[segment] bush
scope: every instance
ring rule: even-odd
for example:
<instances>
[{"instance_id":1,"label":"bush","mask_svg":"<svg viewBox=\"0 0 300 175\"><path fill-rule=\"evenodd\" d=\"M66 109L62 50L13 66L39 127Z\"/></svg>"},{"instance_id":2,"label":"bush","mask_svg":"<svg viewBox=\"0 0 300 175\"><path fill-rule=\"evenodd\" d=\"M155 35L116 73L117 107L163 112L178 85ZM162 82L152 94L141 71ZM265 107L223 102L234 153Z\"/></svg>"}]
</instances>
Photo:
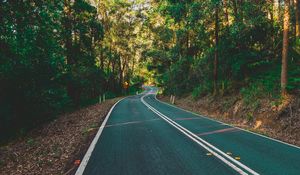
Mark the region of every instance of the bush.
<instances>
[{"instance_id":1,"label":"bush","mask_svg":"<svg viewBox=\"0 0 300 175\"><path fill-rule=\"evenodd\" d=\"M271 76L266 76L262 78L250 81L250 85L241 89L240 92L243 98L243 100L246 105L250 105L252 108L256 108L260 105L259 104L258 100L262 98L269 98L278 99L280 96L279 82L274 78Z\"/></svg>"},{"instance_id":2,"label":"bush","mask_svg":"<svg viewBox=\"0 0 300 175\"><path fill-rule=\"evenodd\" d=\"M209 84L204 84L200 85L194 88L192 92L192 95L193 99L196 99L209 93L211 88Z\"/></svg>"}]
</instances>

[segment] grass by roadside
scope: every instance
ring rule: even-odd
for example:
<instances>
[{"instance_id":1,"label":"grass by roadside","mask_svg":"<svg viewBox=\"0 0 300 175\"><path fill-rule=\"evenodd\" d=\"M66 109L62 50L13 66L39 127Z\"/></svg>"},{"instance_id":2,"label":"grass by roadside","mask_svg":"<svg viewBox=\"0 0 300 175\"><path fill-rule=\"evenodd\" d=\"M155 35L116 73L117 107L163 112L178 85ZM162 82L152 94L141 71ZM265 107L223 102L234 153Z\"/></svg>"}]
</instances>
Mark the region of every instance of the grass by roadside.
<instances>
[{"instance_id":1,"label":"grass by roadside","mask_svg":"<svg viewBox=\"0 0 300 175\"><path fill-rule=\"evenodd\" d=\"M176 97L175 105L184 109L203 115L208 116L211 118L242 128L256 132L285 142L300 146L300 99L296 96L290 96L286 101L279 104L273 104L267 99L265 99L258 101L260 105L255 106L255 108L245 104L240 96L225 96L216 98L208 95L197 99L193 98L191 94L183 97ZM170 98L169 96L163 96L161 95L157 97L162 101L169 102Z\"/></svg>"},{"instance_id":2,"label":"grass by roadside","mask_svg":"<svg viewBox=\"0 0 300 175\"><path fill-rule=\"evenodd\" d=\"M89 106L73 112L61 115L58 119L32 131L22 138L20 138L4 146L0 147L0 175L18 175L49 174L57 175L72 174L75 172L76 168L74 161L83 157L98 129L112 105L121 98L115 98L106 101L106 102Z\"/></svg>"}]
</instances>

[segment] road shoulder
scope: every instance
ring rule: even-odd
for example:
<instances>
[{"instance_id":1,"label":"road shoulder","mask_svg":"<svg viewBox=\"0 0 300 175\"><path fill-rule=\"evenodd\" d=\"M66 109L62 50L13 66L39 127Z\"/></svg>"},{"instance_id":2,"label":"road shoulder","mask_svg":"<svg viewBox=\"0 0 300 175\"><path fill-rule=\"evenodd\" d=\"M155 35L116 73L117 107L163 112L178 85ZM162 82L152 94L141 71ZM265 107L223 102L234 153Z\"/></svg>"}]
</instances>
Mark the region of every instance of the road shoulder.
<instances>
[{"instance_id":1,"label":"road shoulder","mask_svg":"<svg viewBox=\"0 0 300 175\"><path fill-rule=\"evenodd\" d=\"M182 98L177 98L176 101L175 106L195 113L203 115L209 118L223 122L243 129L275 139L279 140L292 145L300 146L300 132L299 128L292 128L297 123L288 125L285 121L291 116L278 118L278 117L273 117L272 120L277 120L276 125L274 125L274 122L268 123L258 119L251 121L248 120L246 115L243 117L244 113L247 113L243 110L239 111L237 109L236 115L232 114L236 108L232 107L233 112L229 110L224 112L222 106L218 105L218 106L212 102L205 104L201 101L196 101L189 97L184 97ZM165 96L158 96L158 99L163 102L169 103L169 97ZM296 112L294 117L296 117L299 113ZM208 109L210 105L211 109ZM266 117L270 118L272 117L268 116ZM278 114L273 114L275 116Z\"/></svg>"},{"instance_id":2,"label":"road shoulder","mask_svg":"<svg viewBox=\"0 0 300 175\"><path fill-rule=\"evenodd\" d=\"M59 116L58 119L39 128L34 130L26 136L12 142L7 145L0 148L0 156L1 160L0 169L1 174L12 174L16 175L20 174L73 174L76 170L76 166L74 162L82 159L97 132L99 127L110 109L120 98L108 100L105 103L93 105L70 113Z\"/></svg>"}]
</instances>

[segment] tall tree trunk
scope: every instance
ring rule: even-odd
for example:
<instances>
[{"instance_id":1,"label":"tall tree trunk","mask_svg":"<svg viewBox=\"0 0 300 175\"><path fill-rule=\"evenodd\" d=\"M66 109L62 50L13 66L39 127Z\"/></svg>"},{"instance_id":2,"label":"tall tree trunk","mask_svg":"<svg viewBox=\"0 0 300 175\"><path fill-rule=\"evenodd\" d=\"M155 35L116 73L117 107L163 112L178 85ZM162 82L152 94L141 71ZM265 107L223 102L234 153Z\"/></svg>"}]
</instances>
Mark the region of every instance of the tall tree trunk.
<instances>
[{"instance_id":1,"label":"tall tree trunk","mask_svg":"<svg viewBox=\"0 0 300 175\"><path fill-rule=\"evenodd\" d=\"M74 64L74 61L72 57L72 32L71 11L70 2L69 0L65 0L64 3L65 8L64 13L64 23L63 21L64 28L64 32L65 32L64 36L66 52L66 56L67 64Z\"/></svg>"},{"instance_id":2,"label":"tall tree trunk","mask_svg":"<svg viewBox=\"0 0 300 175\"><path fill-rule=\"evenodd\" d=\"M281 18L282 11L281 0L278 0L278 20L280 24L282 21L282 16Z\"/></svg>"},{"instance_id":3,"label":"tall tree trunk","mask_svg":"<svg viewBox=\"0 0 300 175\"><path fill-rule=\"evenodd\" d=\"M287 93L286 86L287 88L287 65L288 55L289 39L288 41L289 30L290 12L290 0L285 0L284 9L284 17L283 34L283 43L282 56L282 60L281 77L281 92L282 96L285 96Z\"/></svg>"},{"instance_id":4,"label":"tall tree trunk","mask_svg":"<svg viewBox=\"0 0 300 175\"><path fill-rule=\"evenodd\" d=\"M100 51L100 67L103 72L104 70L104 56L103 52L105 51L101 50Z\"/></svg>"},{"instance_id":5,"label":"tall tree trunk","mask_svg":"<svg viewBox=\"0 0 300 175\"><path fill-rule=\"evenodd\" d=\"M292 12L296 12L295 0L290 0L290 14ZM291 27L290 31L292 31L292 36L296 36L296 19L295 21L295 25L290 25L290 29ZM296 14L295 15L296 17Z\"/></svg>"},{"instance_id":6,"label":"tall tree trunk","mask_svg":"<svg viewBox=\"0 0 300 175\"><path fill-rule=\"evenodd\" d=\"M186 37L186 53L188 56L191 55L190 50L190 40L189 42L190 39L189 34L190 36L189 30L187 30Z\"/></svg>"},{"instance_id":7,"label":"tall tree trunk","mask_svg":"<svg viewBox=\"0 0 300 175\"><path fill-rule=\"evenodd\" d=\"M214 64L214 94L215 96L218 92L217 85L218 87L218 49L219 35L218 37L219 33L219 9L218 9L219 7L217 2L215 9L215 47Z\"/></svg>"},{"instance_id":8,"label":"tall tree trunk","mask_svg":"<svg viewBox=\"0 0 300 175\"><path fill-rule=\"evenodd\" d=\"M118 65L119 63L119 85L122 89L123 77L123 71L122 67L121 56L119 56Z\"/></svg>"},{"instance_id":9,"label":"tall tree trunk","mask_svg":"<svg viewBox=\"0 0 300 175\"><path fill-rule=\"evenodd\" d=\"M295 12L296 20L296 38L299 39L300 37L300 0L296 0L295 6L296 6Z\"/></svg>"},{"instance_id":10,"label":"tall tree trunk","mask_svg":"<svg viewBox=\"0 0 300 175\"><path fill-rule=\"evenodd\" d=\"M271 42L272 58L275 54L275 37L274 22L274 0L269 0L270 10L269 8L270 12L271 28L271 40L272 44Z\"/></svg>"}]
</instances>

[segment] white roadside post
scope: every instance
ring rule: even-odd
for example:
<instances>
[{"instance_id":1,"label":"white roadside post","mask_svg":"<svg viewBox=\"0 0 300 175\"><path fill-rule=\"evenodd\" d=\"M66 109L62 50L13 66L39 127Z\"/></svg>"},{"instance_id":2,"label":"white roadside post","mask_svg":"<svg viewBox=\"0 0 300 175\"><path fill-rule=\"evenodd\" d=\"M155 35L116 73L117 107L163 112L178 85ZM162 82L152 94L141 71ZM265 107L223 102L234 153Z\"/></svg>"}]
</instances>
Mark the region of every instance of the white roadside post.
<instances>
[{"instance_id":1,"label":"white roadside post","mask_svg":"<svg viewBox=\"0 0 300 175\"><path fill-rule=\"evenodd\" d=\"M104 92L103 97L103 101L104 103L106 99L105 94Z\"/></svg>"},{"instance_id":2,"label":"white roadside post","mask_svg":"<svg viewBox=\"0 0 300 175\"><path fill-rule=\"evenodd\" d=\"M101 103L101 93L99 96L99 103Z\"/></svg>"}]
</instances>

